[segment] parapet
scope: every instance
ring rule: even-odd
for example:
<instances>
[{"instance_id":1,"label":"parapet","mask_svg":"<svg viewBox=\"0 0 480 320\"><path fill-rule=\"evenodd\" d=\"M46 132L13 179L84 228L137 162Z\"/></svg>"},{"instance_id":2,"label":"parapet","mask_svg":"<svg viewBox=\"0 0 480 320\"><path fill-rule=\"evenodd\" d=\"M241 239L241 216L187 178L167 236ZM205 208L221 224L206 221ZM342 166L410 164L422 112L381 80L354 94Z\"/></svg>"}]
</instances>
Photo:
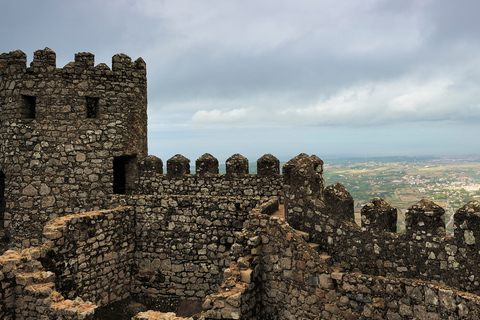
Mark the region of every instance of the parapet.
<instances>
[{"instance_id":1,"label":"parapet","mask_svg":"<svg viewBox=\"0 0 480 320\"><path fill-rule=\"evenodd\" d=\"M167 176L177 178L177 177L181 177L187 174L190 174L190 160L183 156L183 155L178 154L168 160L167 161Z\"/></svg>"},{"instance_id":2,"label":"parapet","mask_svg":"<svg viewBox=\"0 0 480 320\"><path fill-rule=\"evenodd\" d=\"M1 95L3 100L1 105L0 120L4 123L9 120L21 120L29 123L56 120L100 119L106 121L126 120L124 131L130 138L125 146L134 150L127 153L146 156L146 152L139 151L140 147L146 150L147 106L146 67L145 62L140 58L134 62L124 54L118 54L112 57L112 70L104 63L94 66L95 57L92 53L84 52L75 54L74 62L70 62L62 68L56 68L56 53L49 48L34 51L32 63L27 68L27 57L24 52L18 50L0 55L0 81ZM93 125L98 125L100 121L94 120L86 120Z\"/></svg>"},{"instance_id":3,"label":"parapet","mask_svg":"<svg viewBox=\"0 0 480 320\"><path fill-rule=\"evenodd\" d=\"M30 63L30 67L34 69L35 72L42 72L53 71L56 67L56 53L48 47L42 50L38 50L34 52L34 58L31 64Z\"/></svg>"},{"instance_id":4,"label":"parapet","mask_svg":"<svg viewBox=\"0 0 480 320\"><path fill-rule=\"evenodd\" d=\"M288 161L283 167L283 177L284 183L283 188L285 200L285 219L292 227L304 231L302 228L311 228L315 220L315 210L317 206L323 206L324 194L323 163L317 156L310 156L303 153Z\"/></svg>"},{"instance_id":5,"label":"parapet","mask_svg":"<svg viewBox=\"0 0 480 320\"><path fill-rule=\"evenodd\" d=\"M380 232L384 231L391 232L397 232L397 209L389 204L387 201L381 198L374 198L368 203L362 207L361 212L361 222L362 228L376 232Z\"/></svg>"},{"instance_id":6,"label":"parapet","mask_svg":"<svg viewBox=\"0 0 480 320\"><path fill-rule=\"evenodd\" d=\"M112 57L112 71L104 64L94 67L94 60L95 56L91 53L84 52L75 54L74 62L69 63L61 70L65 73L72 73L72 68L75 73L81 73L86 70L122 72L135 72L144 75L146 74L146 65L143 59L139 58L133 63L130 57L124 54L117 54ZM30 66L30 70L35 73L53 72L56 68L56 53L48 47L44 49L35 51L33 60ZM8 53L4 53L0 55L0 71L8 72L13 74L27 69L27 57L25 53L19 50Z\"/></svg>"},{"instance_id":7,"label":"parapet","mask_svg":"<svg viewBox=\"0 0 480 320\"><path fill-rule=\"evenodd\" d=\"M288 161L283 167L284 183L294 189L296 194L303 194L311 198L315 198L323 200L324 192L324 182L322 174L323 172L323 161L314 155L310 156L304 153L303 153Z\"/></svg>"},{"instance_id":8,"label":"parapet","mask_svg":"<svg viewBox=\"0 0 480 320\"><path fill-rule=\"evenodd\" d=\"M249 172L248 163L248 159L239 154L234 154L234 155L227 159L226 162L226 172L227 176L234 177L241 177L248 174Z\"/></svg>"},{"instance_id":9,"label":"parapet","mask_svg":"<svg viewBox=\"0 0 480 320\"><path fill-rule=\"evenodd\" d=\"M93 68L94 66L94 55L90 53L84 52L83 53L79 53L75 54L75 62L74 64L76 73L81 73L89 68Z\"/></svg>"},{"instance_id":10,"label":"parapet","mask_svg":"<svg viewBox=\"0 0 480 320\"><path fill-rule=\"evenodd\" d=\"M280 173L280 163L278 159L272 155L270 154L265 154L265 155L258 159L257 162L257 174L261 176L270 176L275 175Z\"/></svg>"},{"instance_id":11,"label":"parapet","mask_svg":"<svg viewBox=\"0 0 480 320\"><path fill-rule=\"evenodd\" d=\"M407 236L425 237L426 236L445 236L445 210L430 200L424 199L411 206L406 212L406 217L405 219Z\"/></svg>"},{"instance_id":12,"label":"parapet","mask_svg":"<svg viewBox=\"0 0 480 320\"><path fill-rule=\"evenodd\" d=\"M201 178L219 175L219 160L207 152L195 161L195 174ZM239 154L235 154L226 160L226 176L229 178L241 178L249 174L249 163L248 159ZM167 160L167 177L180 178L190 174L190 160L182 155L178 154ZM267 154L257 159L257 175L260 177L280 177L279 160L271 154ZM163 174L163 164L162 160L154 156L148 156L145 160L141 162L140 166L141 171L148 173Z\"/></svg>"},{"instance_id":13,"label":"parapet","mask_svg":"<svg viewBox=\"0 0 480 320\"><path fill-rule=\"evenodd\" d=\"M325 209L326 213L331 216L335 216L335 218L353 222L355 221L354 208L354 201L352 196L341 183L336 183L326 187L324 193L324 199Z\"/></svg>"},{"instance_id":14,"label":"parapet","mask_svg":"<svg viewBox=\"0 0 480 320\"><path fill-rule=\"evenodd\" d=\"M22 69L26 69L26 65L27 57L25 53L24 54L21 50L17 50L9 53L4 53L0 55L0 71L12 72L13 73L20 71Z\"/></svg>"},{"instance_id":15,"label":"parapet","mask_svg":"<svg viewBox=\"0 0 480 320\"><path fill-rule=\"evenodd\" d=\"M200 176L201 177L206 177L219 174L219 164L218 159L217 159L210 154L209 153L205 153L205 154L198 158L195 163L196 163L196 174Z\"/></svg>"},{"instance_id":16,"label":"parapet","mask_svg":"<svg viewBox=\"0 0 480 320\"><path fill-rule=\"evenodd\" d=\"M151 155L149 155L139 164L142 171L145 172L156 174L162 174L163 172L163 161L159 158L155 156Z\"/></svg>"},{"instance_id":17,"label":"parapet","mask_svg":"<svg viewBox=\"0 0 480 320\"><path fill-rule=\"evenodd\" d=\"M455 213L454 218L455 238L457 238L459 242L464 243L469 246L476 248L480 247L480 203L476 200L472 200L466 204Z\"/></svg>"}]
</instances>

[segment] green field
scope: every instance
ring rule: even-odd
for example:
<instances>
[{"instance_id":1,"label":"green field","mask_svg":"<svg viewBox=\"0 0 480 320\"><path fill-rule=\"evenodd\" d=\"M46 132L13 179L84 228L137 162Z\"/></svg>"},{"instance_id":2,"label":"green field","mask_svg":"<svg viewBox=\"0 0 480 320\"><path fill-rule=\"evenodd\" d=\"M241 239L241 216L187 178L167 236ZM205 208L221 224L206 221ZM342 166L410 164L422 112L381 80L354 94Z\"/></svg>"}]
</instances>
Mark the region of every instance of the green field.
<instances>
[{"instance_id":1,"label":"green field","mask_svg":"<svg viewBox=\"0 0 480 320\"><path fill-rule=\"evenodd\" d=\"M324 175L327 185L338 182L342 183L352 195L355 201L356 212L358 213L363 205L375 197L382 197L399 210L399 221L398 225L400 232L404 227L404 214L407 208L424 198L431 200L446 209L447 231L451 233L453 229L453 224L450 218L455 211L470 200L480 197L480 157L474 156L461 158L431 157L418 158L408 157L360 159L325 160Z\"/></svg>"}]
</instances>

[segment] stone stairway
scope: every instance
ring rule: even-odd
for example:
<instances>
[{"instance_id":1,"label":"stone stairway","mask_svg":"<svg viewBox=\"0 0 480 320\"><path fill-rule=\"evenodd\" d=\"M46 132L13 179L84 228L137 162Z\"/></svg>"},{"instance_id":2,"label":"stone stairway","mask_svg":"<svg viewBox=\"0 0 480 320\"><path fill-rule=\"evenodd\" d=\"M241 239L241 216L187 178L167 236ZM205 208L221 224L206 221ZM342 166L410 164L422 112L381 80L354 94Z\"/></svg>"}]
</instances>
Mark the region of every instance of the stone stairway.
<instances>
[{"instance_id":1,"label":"stone stairway","mask_svg":"<svg viewBox=\"0 0 480 320\"><path fill-rule=\"evenodd\" d=\"M55 273L45 270L38 259L41 257L43 248L30 248L22 251L7 251L4 255L0 256L0 265L1 275L10 280L6 282L8 286L4 290L0 290L4 298L0 310L0 318L7 320L36 320L40 319L57 320L92 320L97 306L89 302L85 303L80 299L73 300L65 300L63 296L55 290Z\"/></svg>"}]
</instances>

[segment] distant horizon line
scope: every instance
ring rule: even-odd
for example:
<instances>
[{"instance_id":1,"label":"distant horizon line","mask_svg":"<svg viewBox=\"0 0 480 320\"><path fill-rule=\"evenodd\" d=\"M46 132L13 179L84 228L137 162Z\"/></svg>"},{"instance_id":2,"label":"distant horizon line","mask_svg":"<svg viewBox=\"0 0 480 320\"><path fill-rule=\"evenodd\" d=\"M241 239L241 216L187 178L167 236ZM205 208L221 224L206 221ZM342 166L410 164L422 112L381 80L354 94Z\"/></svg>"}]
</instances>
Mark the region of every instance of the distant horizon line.
<instances>
[{"instance_id":1,"label":"distant horizon line","mask_svg":"<svg viewBox=\"0 0 480 320\"><path fill-rule=\"evenodd\" d=\"M458 160L470 158L479 159L480 161L480 153L478 154L452 155L390 155L369 156L355 155L331 155L323 157L319 156L320 159L325 160L342 160L340 161L349 160L357 160L390 159L421 159L425 160L430 159L447 159ZM285 163L299 155L291 156L288 160L283 159L279 159L280 163ZM192 163L189 167L195 167L195 160L189 159ZM257 161L249 161L248 164L257 163ZM225 165L225 163L219 163L219 166ZM319 154L311 154L317 156Z\"/></svg>"},{"instance_id":2,"label":"distant horizon line","mask_svg":"<svg viewBox=\"0 0 480 320\"><path fill-rule=\"evenodd\" d=\"M470 154L468 155L444 156L427 155L411 156L366 156L364 157L360 156L356 156L340 158L322 158L320 159L337 162L355 161L364 162L384 160L391 160L392 162L406 160L415 161L419 161L440 160L480 160L480 154ZM250 162L249 160L249 174L256 174L257 172L256 161ZM219 174L226 174L226 163L219 163ZM190 174L195 174L196 165L194 160L190 166ZM282 165L290 160L280 160L280 174L282 171ZM165 164L165 174L167 169Z\"/></svg>"}]
</instances>

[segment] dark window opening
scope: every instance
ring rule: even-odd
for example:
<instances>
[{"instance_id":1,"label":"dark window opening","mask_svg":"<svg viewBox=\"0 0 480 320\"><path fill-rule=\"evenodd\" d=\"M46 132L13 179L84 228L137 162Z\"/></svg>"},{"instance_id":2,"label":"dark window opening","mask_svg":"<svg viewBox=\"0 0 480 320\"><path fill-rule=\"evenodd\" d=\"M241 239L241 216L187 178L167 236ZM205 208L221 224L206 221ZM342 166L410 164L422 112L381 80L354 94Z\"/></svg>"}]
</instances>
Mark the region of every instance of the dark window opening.
<instances>
[{"instance_id":1,"label":"dark window opening","mask_svg":"<svg viewBox=\"0 0 480 320\"><path fill-rule=\"evenodd\" d=\"M22 95L22 108L21 112L22 118L27 118L34 119L36 114L36 97L34 96Z\"/></svg>"},{"instance_id":2,"label":"dark window opening","mask_svg":"<svg viewBox=\"0 0 480 320\"><path fill-rule=\"evenodd\" d=\"M135 187L135 183L137 175L137 168L136 155L131 156L126 156L114 157L113 162L113 169L114 173L113 180L113 192L116 194L130 194Z\"/></svg>"},{"instance_id":3,"label":"dark window opening","mask_svg":"<svg viewBox=\"0 0 480 320\"><path fill-rule=\"evenodd\" d=\"M90 97L86 97L86 104L87 118L98 118L99 114L99 98Z\"/></svg>"}]
</instances>

